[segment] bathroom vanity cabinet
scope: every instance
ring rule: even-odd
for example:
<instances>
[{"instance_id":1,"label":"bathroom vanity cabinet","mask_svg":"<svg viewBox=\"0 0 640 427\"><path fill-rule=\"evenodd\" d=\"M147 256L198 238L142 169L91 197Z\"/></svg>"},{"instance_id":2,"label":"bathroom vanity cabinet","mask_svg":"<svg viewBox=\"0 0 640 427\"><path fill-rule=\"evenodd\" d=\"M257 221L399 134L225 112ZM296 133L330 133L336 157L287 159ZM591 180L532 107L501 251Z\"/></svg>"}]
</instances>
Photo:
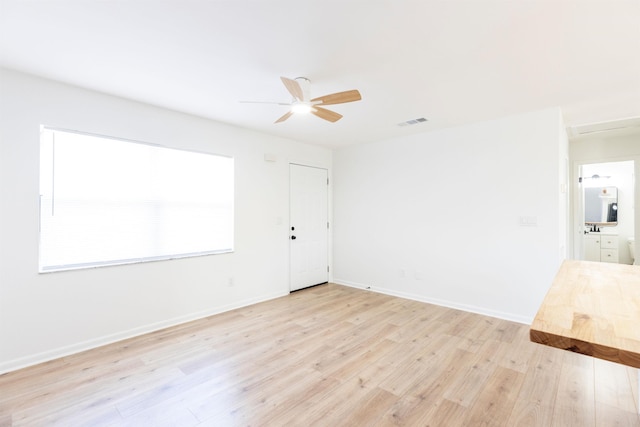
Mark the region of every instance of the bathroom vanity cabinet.
<instances>
[{"instance_id":1,"label":"bathroom vanity cabinet","mask_svg":"<svg viewBox=\"0 0 640 427\"><path fill-rule=\"evenodd\" d=\"M618 236L598 233L585 235L585 260L590 261L617 263L619 258L618 253Z\"/></svg>"}]
</instances>

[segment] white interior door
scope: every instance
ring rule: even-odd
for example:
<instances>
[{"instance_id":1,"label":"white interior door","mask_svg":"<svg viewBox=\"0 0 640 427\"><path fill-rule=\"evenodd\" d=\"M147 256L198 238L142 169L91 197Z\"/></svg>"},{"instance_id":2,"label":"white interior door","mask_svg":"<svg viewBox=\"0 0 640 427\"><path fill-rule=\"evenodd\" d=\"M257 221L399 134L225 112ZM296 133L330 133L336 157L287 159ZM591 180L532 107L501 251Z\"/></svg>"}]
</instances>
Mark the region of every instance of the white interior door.
<instances>
[{"instance_id":1,"label":"white interior door","mask_svg":"<svg viewBox=\"0 0 640 427\"><path fill-rule=\"evenodd\" d=\"M327 282L328 278L328 170L319 168L290 164L290 285L292 291Z\"/></svg>"}]
</instances>

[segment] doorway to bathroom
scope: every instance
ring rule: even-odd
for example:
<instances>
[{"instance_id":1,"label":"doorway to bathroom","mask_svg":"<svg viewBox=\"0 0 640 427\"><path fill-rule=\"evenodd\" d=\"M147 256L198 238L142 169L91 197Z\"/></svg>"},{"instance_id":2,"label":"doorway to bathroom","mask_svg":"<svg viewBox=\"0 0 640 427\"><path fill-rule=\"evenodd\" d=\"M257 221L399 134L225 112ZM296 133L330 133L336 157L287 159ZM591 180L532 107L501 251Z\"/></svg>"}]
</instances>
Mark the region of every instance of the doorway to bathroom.
<instances>
[{"instance_id":1,"label":"doorway to bathroom","mask_svg":"<svg viewBox=\"0 0 640 427\"><path fill-rule=\"evenodd\" d=\"M599 163L586 163L578 165L578 173L577 200L575 214L576 233L574 242L575 258L583 260L627 264L634 264L635 254L635 162L631 160Z\"/></svg>"}]
</instances>

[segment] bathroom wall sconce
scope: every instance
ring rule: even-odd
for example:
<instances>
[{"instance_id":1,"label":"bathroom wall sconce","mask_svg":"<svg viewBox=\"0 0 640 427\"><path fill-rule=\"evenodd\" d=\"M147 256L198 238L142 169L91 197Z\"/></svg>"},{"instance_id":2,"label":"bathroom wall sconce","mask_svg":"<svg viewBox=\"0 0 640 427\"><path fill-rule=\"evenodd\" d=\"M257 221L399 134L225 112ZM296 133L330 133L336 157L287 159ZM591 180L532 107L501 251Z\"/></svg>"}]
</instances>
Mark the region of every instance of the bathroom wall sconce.
<instances>
[{"instance_id":1,"label":"bathroom wall sconce","mask_svg":"<svg viewBox=\"0 0 640 427\"><path fill-rule=\"evenodd\" d=\"M602 179L609 179L612 177L610 176L601 176L597 174L595 174L589 177L579 177L579 183L581 183L584 181L582 180L591 179L597 179L595 180Z\"/></svg>"}]
</instances>

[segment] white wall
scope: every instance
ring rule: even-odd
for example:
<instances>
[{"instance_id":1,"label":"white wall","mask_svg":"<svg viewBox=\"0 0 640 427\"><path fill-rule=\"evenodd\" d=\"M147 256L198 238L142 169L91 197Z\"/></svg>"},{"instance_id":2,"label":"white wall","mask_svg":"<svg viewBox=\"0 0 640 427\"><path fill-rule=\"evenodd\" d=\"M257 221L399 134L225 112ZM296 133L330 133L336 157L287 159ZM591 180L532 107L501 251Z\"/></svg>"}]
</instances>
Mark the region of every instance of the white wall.
<instances>
[{"instance_id":1,"label":"white wall","mask_svg":"<svg viewBox=\"0 0 640 427\"><path fill-rule=\"evenodd\" d=\"M236 128L219 123L0 69L0 320L0 373L158 328L288 293L288 161L330 168L332 174L332 151ZM499 120L341 149L333 154L333 281L525 322L530 321L549 286L565 250L566 195L558 190L565 180L566 142L559 110L551 109ZM236 163L236 250L232 254L38 275L38 172L39 128L40 124L234 156ZM519 226L520 217L536 217L538 226ZM264 162L264 153L276 154L278 162ZM229 278L234 278L235 287L228 286Z\"/></svg>"},{"instance_id":2,"label":"white wall","mask_svg":"<svg viewBox=\"0 0 640 427\"><path fill-rule=\"evenodd\" d=\"M329 150L235 128L207 120L44 80L7 70L0 70L0 239L0 372L6 371L158 328L285 294L289 290L288 249L288 161L331 168L332 154ZM40 124L208 152L234 156L236 173L235 252L231 254L38 275L38 190L39 128ZM264 153L276 154L278 161L274 163L264 161ZM235 286L227 286L233 276Z\"/></svg>"},{"instance_id":3,"label":"white wall","mask_svg":"<svg viewBox=\"0 0 640 427\"><path fill-rule=\"evenodd\" d=\"M565 254L566 243L567 192L561 192L561 184L567 185L567 142L559 109L549 109L492 121L339 149L334 154L334 281L358 287L370 287L377 291L450 306L523 322L532 320ZM521 217L537 219L537 226L520 226Z\"/></svg>"},{"instance_id":4,"label":"white wall","mask_svg":"<svg viewBox=\"0 0 640 427\"><path fill-rule=\"evenodd\" d=\"M572 167L571 183L574 196L579 190L578 183L579 165L586 164L624 161L631 160L635 162L635 177L640 176L640 129L634 132L628 130L596 133L592 135L574 138L570 141L570 156ZM577 239L582 239L582 223L581 212L578 208L578 197L571 198L572 224L570 228L572 245L570 253L572 253L574 258L579 258L580 243ZM635 234L640 228L640 210L633 209L633 225L627 224L621 233L631 233L624 230L632 230ZM621 261L628 260L628 249L626 245L626 237L620 243L619 251L622 257ZM640 187L636 181L634 186L633 195L634 200L632 201L634 208L640 199ZM639 254L640 242L636 238L636 254ZM620 217L622 221L626 222L625 217ZM640 260L636 259L635 263L639 264Z\"/></svg>"}]
</instances>

